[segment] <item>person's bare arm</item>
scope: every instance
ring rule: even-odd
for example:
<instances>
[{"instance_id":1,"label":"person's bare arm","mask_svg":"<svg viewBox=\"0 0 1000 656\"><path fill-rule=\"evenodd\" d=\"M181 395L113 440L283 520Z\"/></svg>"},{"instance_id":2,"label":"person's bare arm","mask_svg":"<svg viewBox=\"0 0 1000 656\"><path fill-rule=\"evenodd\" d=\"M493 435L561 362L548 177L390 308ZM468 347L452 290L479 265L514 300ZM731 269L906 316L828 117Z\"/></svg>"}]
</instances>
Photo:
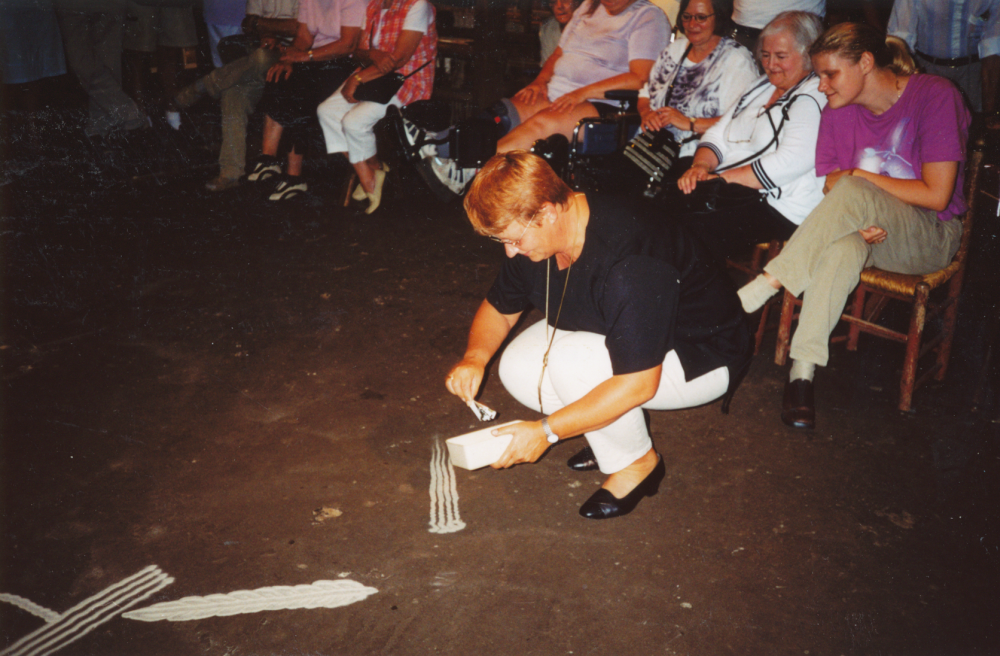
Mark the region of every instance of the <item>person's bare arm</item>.
<instances>
[{"instance_id":1,"label":"person's bare arm","mask_svg":"<svg viewBox=\"0 0 1000 656\"><path fill-rule=\"evenodd\" d=\"M662 364L651 369L628 374L616 375L604 381L580 399L551 414L548 419L551 430L561 439L572 437L608 426L627 412L651 400L657 392L662 372ZM515 424L493 430L494 435L513 435L511 443L501 457L492 467L505 468L521 463L534 462L550 447L540 420Z\"/></svg>"},{"instance_id":2,"label":"person's bare arm","mask_svg":"<svg viewBox=\"0 0 1000 656\"><path fill-rule=\"evenodd\" d=\"M563 53L561 48L557 47L553 53L546 61L538 75L530 84L519 91L514 95L514 99L527 105L532 105L547 98L547 86L554 74L554 70L556 63Z\"/></svg>"},{"instance_id":3,"label":"person's bare arm","mask_svg":"<svg viewBox=\"0 0 1000 656\"><path fill-rule=\"evenodd\" d=\"M304 49L290 48L282 58L282 61L287 61L295 63L311 61L321 61L333 59L351 54L356 47L361 35L361 27L341 27L341 34L339 39L318 48L312 49L312 35L310 35L310 45Z\"/></svg>"},{"instance_id":4,"label":"person's bare arm","mask_svg":"<svg viewBox=\"0 0 1000 656\"><path fill-rule=\"evenodd\" d=\"M403 30L392 53L375 50L366 51L370 64L355 72L345 83L342 89L343 96L350 102L355 102L354 93L360 84L376 79L405 65L412 57L423 37L423 33L412 30ZM373 57L374 53L378 53L379 57Z\"/></svg>"},{"instance_id":5,"label":"person's bare arm","mask_svg":"<svg viewBox=\"0 0 1000 656\"><path fill-rule=\"evenodd\" d=\"M705 147L697 148L691 167L678 180L678 186L681 191L686 194L693 192L696 187L698 182L717 177L713 172L718 165L719 161L715 153L709 148Z\"/></svg>"},{"instance_id":6,"label":"person's bare arm","mask_svg":"<svg viewBox=\"0 0 1000 656\"><path fill-rule=\"evenodd\" d=\"M938 212L947 208L953 196L958 172L958 162L932 162L921 165L921 179L899 179L868 172L861 169L849 169L845 171L836 171L826 176L826 189L831 189L842 176L849 175L866 179L885 191L906 203Z\"/></svg>"},{"instance_id":7,"label":"person's bare arm","mask_svg":"<svg viewBox=\"0 0 1000 656\"><path fill-rule=\"evenodd\" d=\"M467 402L473 400L480 386L487 364L499 348L519 317L520 313L509 315L500 314L488 301L484 300L477 311L470 329L466 351L461 361L451 368L446 381L447 390Z\"/></svg>"}]
</instances>

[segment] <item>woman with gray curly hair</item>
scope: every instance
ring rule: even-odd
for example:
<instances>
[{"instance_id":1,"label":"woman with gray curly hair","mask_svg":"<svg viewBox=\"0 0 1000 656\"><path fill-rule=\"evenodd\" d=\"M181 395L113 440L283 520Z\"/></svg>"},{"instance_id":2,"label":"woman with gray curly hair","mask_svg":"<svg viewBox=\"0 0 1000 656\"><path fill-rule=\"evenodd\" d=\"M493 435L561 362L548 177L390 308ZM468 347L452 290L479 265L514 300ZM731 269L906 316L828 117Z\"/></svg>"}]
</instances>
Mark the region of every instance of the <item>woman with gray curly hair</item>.
<instances>
[{"instance_id":1,"label":"woman with gray curly hair","mask_svg":"<svg viewBox=\"0 0 1000 656\"><path fill-rule=\"evenodd\" d=\"M701 139L691 167L678 180L679 191L687 196L688 211L675 217L689 226L721 260L735 255L762 241L787 239L823 197L822 182L815 176L815 151L821 113L827 102L813 73L808 50L823 30L818 16L807 12L793 11L780 14L761 31L756 54L765 73Z\"/></svg>"}]
</instances>

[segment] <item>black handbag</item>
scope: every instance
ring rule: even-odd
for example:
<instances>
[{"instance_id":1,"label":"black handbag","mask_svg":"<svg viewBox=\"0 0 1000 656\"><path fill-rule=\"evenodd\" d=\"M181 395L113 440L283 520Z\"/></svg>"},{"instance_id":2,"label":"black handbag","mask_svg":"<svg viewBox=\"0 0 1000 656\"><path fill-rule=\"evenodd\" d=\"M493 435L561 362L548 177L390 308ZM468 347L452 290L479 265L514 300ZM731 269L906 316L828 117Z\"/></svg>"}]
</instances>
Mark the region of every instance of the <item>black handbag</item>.
<instances>
[{"instance_id":1,"label":"black handbag","mask_svg":"<svg viewBox=\"0 0 1000 656\"><path fill-rule=\"evenodd\" d=\"M756 203L765 202L765 196L761 191L738 183L730 183L721 177L699 182L693 191L686 195L676 191L669 196L673 209L679 209L686 214L702 214L726 210L727 211L737 210Z\"/></svg>"},{"instance_id":2,"label":"black handbag","mask_svg":"<svg viewBox=\"0 0 1000 656\"><path fill-rule=\"evenodd\" d=\"M635 136L625 148L624 155L641 169L649 178L648 188L653 188L662 183L665 177L676 161L681 145L666 127L653 133L641 131ZM674 85L679 72L692 47L690 44L683 53L667 92L664 102L664 107L668 107L674 91Z\"/></svg>"},{"instance_id":3,"label":"black handbag","mask_svg":"<svg viewBox=\"0 0 1000 656\"><path fill-rule=\"evenodd\" d=\"M399 73L390 73L370 81L359 84L353 94L355 99L359 101L368 101L387 105L401 88L407 79L428 65L434 60L430 60L405 76Z\"/></svg>"}]
</instances>

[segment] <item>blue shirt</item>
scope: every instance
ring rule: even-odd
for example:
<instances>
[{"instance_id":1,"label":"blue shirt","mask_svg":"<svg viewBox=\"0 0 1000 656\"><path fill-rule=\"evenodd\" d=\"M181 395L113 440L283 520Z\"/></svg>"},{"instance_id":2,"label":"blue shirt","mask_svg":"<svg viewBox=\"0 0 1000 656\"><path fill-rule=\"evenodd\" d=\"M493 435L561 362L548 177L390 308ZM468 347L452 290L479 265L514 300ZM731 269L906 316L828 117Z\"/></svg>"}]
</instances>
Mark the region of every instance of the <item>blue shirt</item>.
<instances>
[{"instance_id":1,"label":"blue shirt","mask_svg":"<svg viewBox=\"0 0 1000 656\"><path fill-rule=\"evenodd\" d=\"M977 54L981 58L993 55L1000 55L1000 0L896 0L888 25L888 33L906 41L911 48L936 58L959 58Z\"/></svg>"}]
</instances>

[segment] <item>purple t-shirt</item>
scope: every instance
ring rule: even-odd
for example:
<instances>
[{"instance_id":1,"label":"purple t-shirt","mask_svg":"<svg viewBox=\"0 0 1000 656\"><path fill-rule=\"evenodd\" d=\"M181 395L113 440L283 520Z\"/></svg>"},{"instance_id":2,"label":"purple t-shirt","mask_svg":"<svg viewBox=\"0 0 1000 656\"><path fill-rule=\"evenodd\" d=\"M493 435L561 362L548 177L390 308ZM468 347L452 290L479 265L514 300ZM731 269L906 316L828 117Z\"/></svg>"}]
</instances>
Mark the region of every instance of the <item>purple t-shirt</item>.
<instances>
[{"instance_id":1,"label":"purple t-shirt","mask_svg":"<svg viewBox=\"0 0 1000 656\"><path fill-rule=\"evenodd\" d=\"M828 107L823 111L817 140L816 175L822 177L834 171L855 168L898 179L920 179L923 163L958 161L959 167L954 192L949 206L938 214L939 220L948 221L966 210L964 195L964 162L970 115L959 92L950 81L937 76L917 74L911 77L901 97L889 110L878 116L859 105L850 105L836 109Z\"/></svg>"}]
</instances>

